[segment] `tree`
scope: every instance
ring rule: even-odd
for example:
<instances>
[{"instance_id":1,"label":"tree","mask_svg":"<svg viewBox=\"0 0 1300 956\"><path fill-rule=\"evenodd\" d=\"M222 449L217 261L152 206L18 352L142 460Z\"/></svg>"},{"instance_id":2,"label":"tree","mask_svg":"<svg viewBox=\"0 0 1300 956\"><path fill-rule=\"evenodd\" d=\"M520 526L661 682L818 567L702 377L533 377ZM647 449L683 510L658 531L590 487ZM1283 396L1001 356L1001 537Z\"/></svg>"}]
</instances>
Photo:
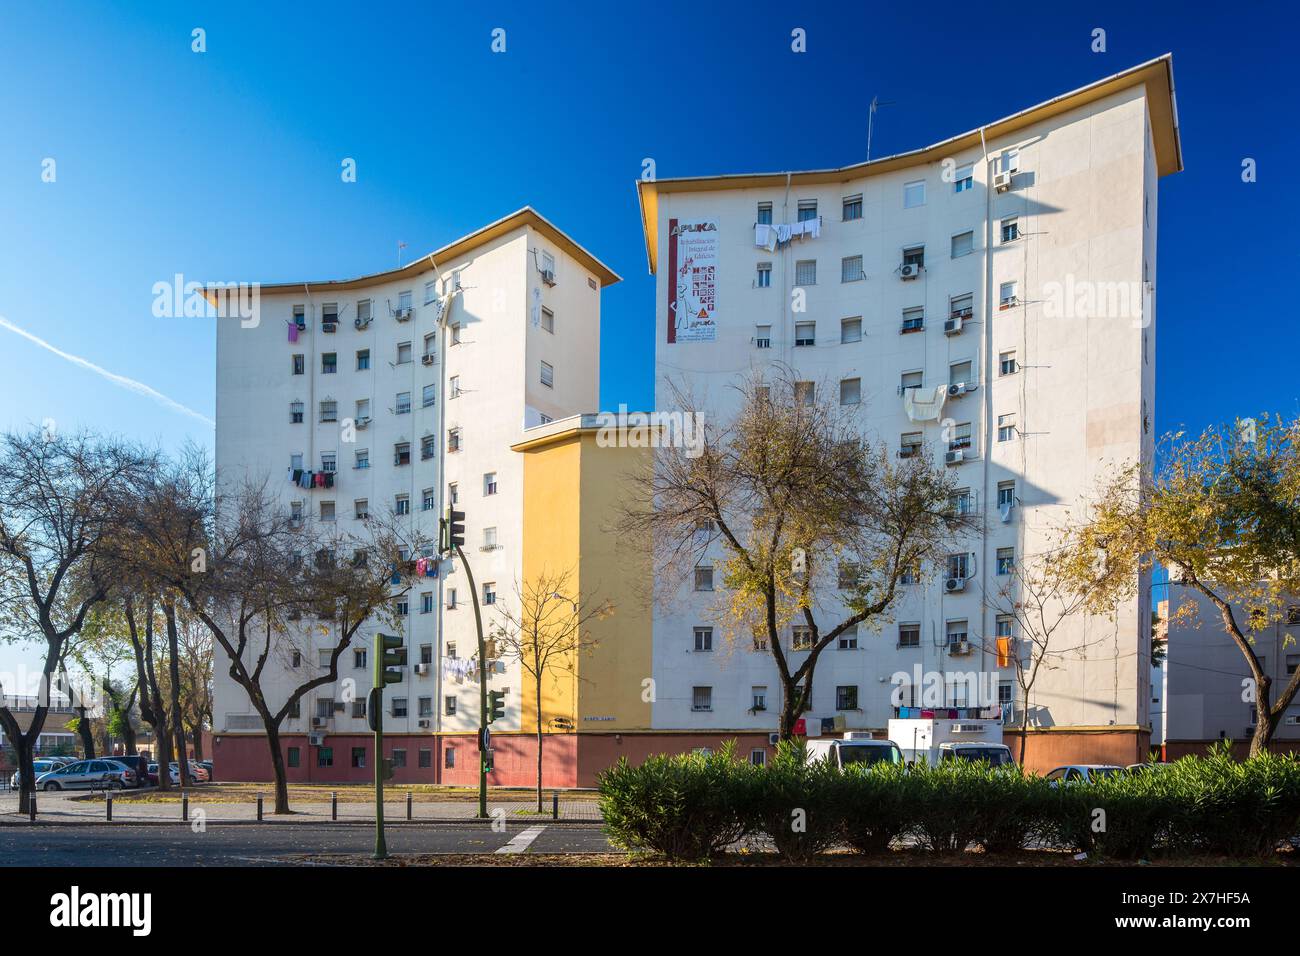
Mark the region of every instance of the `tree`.
<instances>
[{"instance_id":1,"label":"tree","mask_svg":"<svg viewBox=\"0 0 1300 956\"><path fill-rule=\"evenodd\" d=\"M1015 675L1021 703L1018 723L1020 731L1019 764L1024 767L1027 745L1027 734L1032 693L1041 670L1059 669L1068 655L1085 650L1092 642L1085 641L1061 648L1055 639L1061 626L1076 615L1086 602L1085 594L1070 589L1070 583L1053 551L1049 553L1016 561L995 594L985 594L985 603L995 614L1011 619L1013 635L984 641L985 650L997 656L999 666L1011 666Z\"/></svg>"},{"instance_id":2,"label":"tree","mask_svg":"<svg viewBox=\"0 0 1300 956\"><path fill-rule=\"evenodd\" d=\"M181 688L182 720L193 742L196 760L204 758L202 734L212 723L212 686L214 647L212 636L198 619L186 612L179 615L179 673Z\"/></svg>"},{"instance_id":3,"label":"tree","mask_svg":"<svg viewBox=\"0 0 1300 956\"><path fill-rule=\"evenodd\" d=\"M1254 633L1283 619L1288 597L1300 592L1300 422L1266 417L1207 429L1192 439L1179 432L1162 439L1156 467L1149 472L1133 465L1110 476L1090 504L1090 517L1073 527L1066 571L1074 587L1087 591L1089 608L1103 612L1134 590L1141 578L1158 566L1168 570L1170 580L1202 596L1215 611L1225 636L1239 648L1251 676L1245 693L1255 708L1256 722L1249 753L1263 752L1300 687L1299 669L1275 696L1273 682L1253 653ZM1199 615L1195 602L1170 609L1170 620L1192 621ZM1285 644L1295 641L1288 632Z\"/></svg>"},{"instance_id":4,"label":"tree","mask_svg":"<svg viewBox=\"0 0 1300 956\"><path fill-rule=\"evenodd\" d=\"M37 704L27 731L22 731L8 707L0 707L0 725L17 752L21 784L18 809L26 813L34 783L32 758L48 712L51 680L64 660L69 641L79 633L90 610L105 599L111 585L101 548L116 532L122 503L149 474L157 457L133 445L83 432L68 436L35 430L25 433L7 433L0 441L0 607L9 639L44 641L45 647Z\"/></svg>"},{"instance_id":5,"label":"tree","mask_svg":"<svg viewBox=\"0 0 1300 956\"><path fill-rule=\"evenodd\" d=\"M504 650L504 656L515 658L534 683L537 748L536 775L537 812L542 813L544 723L543 716L543 693L546 675L557 681L562 673L578 679L578 663L581 655L597 645L589 632L589 624L613 613L613 606L607 602L595 602L577 592L570 572L544 570L525 583L515 585L517 610L500 601L495 605L500 621L493 638Z\"/></svg>"},{"instance_id":6,"label":"tree","mask_svg":"<svg viewBox=\"0 0 1300 956\"><path fill-rule=\"evenodd\" d=\"M816 665L822 652L843 633L862 624L881 626L889 617L906 579L942 558L968 523L949 506L956 483L926 456L898 458L863 435L854 406L839 406L821 397L832 390L798 382L784 372L767 383L752 378L737 386L740 406L732 418L720 421L683 389L673 386L675 408L695 422L699 440L693 447L659 447L648 474L629 476L636 492L621 521L626 532L650 532L658 583L670 590L683 586L706 556L721 552L724 592L720 602L729 640L740 634L773 658L782 690L779 736L790 739L797 720L810 704ZM801 644L787 649L781 638L784 627L798 622Z\"/></svg>"},{"instance_id":7,"label":"tree","mask_svg":"<svg viewBox=\"0 0 1300 956\"><path fill-rule=\"evenodd\" d=\"M229 676L244 689L265 730L275 782L275 814L289 814L287 775L280 740L280 727L308 693L339 680L339 661L364 623L397 625L393 600L410 589L415 563L411 555L432 552L430 543L405 530L398 519L370 518L359 535L338 532L326 525L300 527L264 483L244 482L222 497L205 456L193 449L154 476L146 493L137 498L116 559L127 575L155 582L167 621L171 661L179 656L179 638L174 618L178 604L202 623L225 654ZM301 680L289 663L294 656L311 662ZM165 681L180 690L179 663ZM175 695L170 693L172 730L179 719ZM286 676L295 680L282 701L277 698ZM174 599L172 612L165 602Z\"/></svg>"}]
</instances>

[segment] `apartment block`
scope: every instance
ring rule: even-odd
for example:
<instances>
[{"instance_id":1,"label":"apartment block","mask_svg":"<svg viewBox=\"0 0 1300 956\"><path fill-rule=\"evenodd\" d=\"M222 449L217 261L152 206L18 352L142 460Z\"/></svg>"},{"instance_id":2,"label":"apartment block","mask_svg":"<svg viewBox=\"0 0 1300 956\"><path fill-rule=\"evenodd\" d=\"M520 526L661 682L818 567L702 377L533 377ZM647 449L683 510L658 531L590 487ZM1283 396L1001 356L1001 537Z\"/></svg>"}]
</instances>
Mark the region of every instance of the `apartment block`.
<instances>
[{"instance_id":1,"label":"apartment block","mask_svg":"<svg viewBox=\"0 0 1300 956\"><path fill-rule=\"evenodd\" d=\"M439 517L451 502L466 513L466 545L486 626L496 621L495 603L510 600L523 572L524 460L510 449L527 430L597 406L601 290L619 276L537 212L526 207L398 269L351 279L276 283L260 287L260 320L253 328L235 319L218 322L216 461L219 485L230 490L247 478L269 480L288 515L303 523L360 530L365 515L390 514L437 542ZM428 554L427 571L406 594L393 596L409 661L401 681L385 691L385 744L398 781L461 783L477 779L478 683L469 676L478 650L470 586L462 567ZM315 690L283 727L286 766L293 781L373 779L374 753L363 704L372 679L368 656L376 626L366 623L341 661L338 683ZM214 669L214 761L223 779L268 779L271 767L261 725L245 694L220 663ZM304 649L277 656L266 684L273 709L287 699L290 690L321 671L322 653L336 642L333 622L310 621L297 641ZM506 714L493 731L518 732L524 725L519 667L507 659L489 660L490 689L506 691ZM344 680L355 681L355 700L345 700Z\"/></svg>"},{"instance_id":2,"label":"apartment block","mask_svg":"<svg viewBox=\"0 0 1300 956\"><path fill-rule=\"evenodd\" d=\"M952 472L961 491L955 504L980 527L946 562L911 585L884 631L849 634L820 656L807 727L881 731L897 712L890 699L892 674L922 671L997 674L1000 718L1012 723L1024 707L1030 714L1029 766L1049 767L1065 760L1129 763L1146 755L1150 735L1149 586L1110 619L1080 617L1066 623L1053 642L1067 653L1042 675L1029 700L1020 699L1010 668L999 668L991 638L1007 636L1022 655L1025 644L990 606L1012 567L1052 546L1052 530L1072 515L1112 466L1150 461L1153 451L1157 205L1159 179L1182 169L1170 59L1163 57L923 149L836 169L664 179L638 184L647 257L656 281L656 408L672 411L672 383L685 384L724 420L738 400L729 384L784 369L853 411L864 432L904 456L925 455ZM651 720L655 734L690 729L760 750L780 711L774 664L768 652L725 647L710 623L718 597L706 572L653 610L653 667L658 693ZM988 716L975 700L945 700L960 716ZM793 661L801 661L799 628L785 634ZM824 609L831 618L842 606L831 596ZM702 558L706 571L722 554Z\"/></svg>"}]
</instances>

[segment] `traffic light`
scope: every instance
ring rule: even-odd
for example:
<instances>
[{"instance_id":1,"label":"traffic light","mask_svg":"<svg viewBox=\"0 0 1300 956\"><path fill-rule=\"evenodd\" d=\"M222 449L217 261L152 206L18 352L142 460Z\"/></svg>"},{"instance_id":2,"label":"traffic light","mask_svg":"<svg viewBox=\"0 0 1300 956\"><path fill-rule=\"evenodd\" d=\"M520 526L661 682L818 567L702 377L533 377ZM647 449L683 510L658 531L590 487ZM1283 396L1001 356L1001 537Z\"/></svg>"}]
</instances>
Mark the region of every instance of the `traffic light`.
<instances>
[{"instance_id":1,"label":"traffic light","mask_svg":"<svg viewBox=\"0 0 1300 956\"><path fill-rule=\"evenodd\" d=\"M448 507L447 516L442 523L442 552L448 552L464 545L465 541L464 537L465 531L465 513Z\"/></svg>"},{"instance_id":2,"label":"traffic light","mask_svg":"<svg viewBox=\"0 0 1300 956\"><path fill-rule=\"evenodd\" d=\"M505 704L504 699L505 695L504 691L489 691L488 696L488 706L487 719L489 723L504 717L504 710Z\"/></svg>"},{"instance_id":3,"label":"traffic light","mask_svg":"<svg viewBox=\"0 0 1300 956\"><path fill-rule=\"evenodd\" d=\"M400 682L403 678L402 674L388 669L405 664L405 650L402 646L403 642L402 637L376 633L374 646L375 665L374 684L377 689L386 685Z\"/></svg>"}]
</instances>

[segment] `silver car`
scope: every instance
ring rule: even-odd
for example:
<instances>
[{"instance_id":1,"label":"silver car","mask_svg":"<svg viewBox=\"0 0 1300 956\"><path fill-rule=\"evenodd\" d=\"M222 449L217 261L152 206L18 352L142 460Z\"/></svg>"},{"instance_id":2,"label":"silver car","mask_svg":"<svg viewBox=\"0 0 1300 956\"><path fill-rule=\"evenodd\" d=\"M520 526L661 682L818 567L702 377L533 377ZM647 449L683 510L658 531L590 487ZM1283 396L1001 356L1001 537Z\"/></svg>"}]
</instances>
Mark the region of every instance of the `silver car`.
<instances>
[{"instance_id":1,"label":"silver car","mask_svg":"<svg viewBox=\"0 0 1300 956\"><path fill-rule=\"evenodd\" d=\"M54 791L69 789L84 789L110 787L115 790L135 785L135 771L111 760L94 759L79 761L62 768L44 773L35 779L37 790Z\"/></svg>"},{"instance_id":2,"label":"silver car","mask_svg":"<svg viewBox=\"0 0 1300 956\"><path fill-rule=\"evenodd\" d=\"M33 761L34 774L36 779L39 779L43 774L61 768L59 767L66 765L56 759L48 758L40 758ZM16 771L12 776L10 780L10 787L15 790L19 789L20 783L20 773Z\"/></svg>"}]
</instances>

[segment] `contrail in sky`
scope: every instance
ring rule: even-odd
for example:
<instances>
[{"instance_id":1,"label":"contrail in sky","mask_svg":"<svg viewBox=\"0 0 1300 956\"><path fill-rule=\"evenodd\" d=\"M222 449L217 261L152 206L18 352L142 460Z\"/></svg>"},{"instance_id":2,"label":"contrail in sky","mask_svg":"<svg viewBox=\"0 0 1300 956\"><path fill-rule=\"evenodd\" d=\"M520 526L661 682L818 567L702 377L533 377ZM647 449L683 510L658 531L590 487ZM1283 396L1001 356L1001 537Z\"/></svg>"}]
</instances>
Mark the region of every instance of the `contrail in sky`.
<instances>
[{"instance_id":1,"label":"contrail in sky","mask_svg":"<svg viewBox=\"0 0 1300 956\"><path fill-rule=\"evenodd\" d=\"M139 381L113 373L85 359L62 350L40 338L15 325L0 315L0 327L7 329L58 356L72 363L90 371L118 386L150 399L165 407L196 419L211 427L215 427L215 422L204 415L172 399Z\"/></svg>"}]
</instances>

